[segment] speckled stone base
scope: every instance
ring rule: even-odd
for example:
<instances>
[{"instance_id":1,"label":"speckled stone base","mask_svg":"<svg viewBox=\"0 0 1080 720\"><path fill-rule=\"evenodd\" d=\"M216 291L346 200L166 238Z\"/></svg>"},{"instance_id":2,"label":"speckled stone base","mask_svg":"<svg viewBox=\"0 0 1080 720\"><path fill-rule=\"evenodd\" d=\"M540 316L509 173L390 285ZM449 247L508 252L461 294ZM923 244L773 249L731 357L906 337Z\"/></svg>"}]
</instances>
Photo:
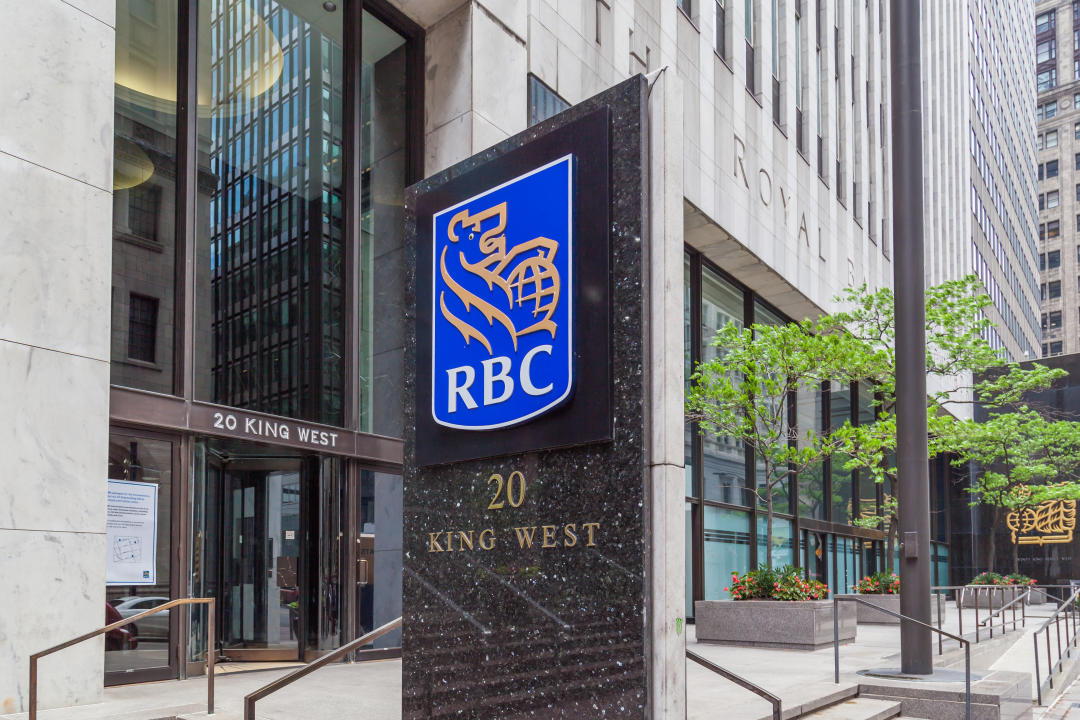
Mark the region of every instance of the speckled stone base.
<instances>
[{"instance_id":1,"label":"speckled stone base","mask_svg":"<svg viewBox=\"0 0 1080 720\"><path fill-rule=\"evenodd\" d=\"M415 328L416 286L417 198L492 159L602 107L609 107L611 124L610 207L610 287L613 408L613 440L589 445L429 467L417 466L414 402L406 401L404 461L403 718L645 718L647 711L647 534L645 366L643 340L642 235L644 231L645 79L638 76L408 189L406 200L406 239L410 270L406 289L407 327ZM519 506L492 509L494 472L507 479L514 472L521 472L528 487ZM405 398L415 398L417 353L415 330L407 340ZM579 212L589 212L590 203L606 202L582 187ZM589 362L588 344L608 341L602 337L582 338L580 361Z\"/></svg>"}]
</instances>

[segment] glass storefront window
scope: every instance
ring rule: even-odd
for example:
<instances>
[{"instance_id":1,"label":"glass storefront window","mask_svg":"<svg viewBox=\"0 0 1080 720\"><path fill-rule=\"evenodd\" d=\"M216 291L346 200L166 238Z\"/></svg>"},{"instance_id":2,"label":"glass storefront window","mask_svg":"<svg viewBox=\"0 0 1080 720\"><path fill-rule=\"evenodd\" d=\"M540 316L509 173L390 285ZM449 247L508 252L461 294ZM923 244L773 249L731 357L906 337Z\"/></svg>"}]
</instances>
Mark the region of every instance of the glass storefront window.
<instances>
[{"instance_id":1,"label":"glass storefront window","mask_svg":"<svg viewBox=\"0 0 1080 720\"><path fill-rule=\"evenodd\" d=\"M798 479L798 511L800 516L826 520L826 510L823 467L823 463L817 463L800 473ZM815 385L808 385L798 389L796 408L798 429L800 438L804 437L807 428L811 428L817 433L821 433L823 408L821 387Z\"/></svg>"},{"instance_id":2,"label":"glass storefront window","mask_svg":"<svg viewBox=\"0 0 1080 720\"><path fill-rule=\"evenodd\" d=\"M877 514L877 484L863 471L859 471L859 517L863 518L872 517ZM857 413L857 421L860 426L872 425L875 421L876 408L874 404L873 387L870 383L863 381L858 384Z\"/></svg>"},{"instance_id":3,"label":"glass storefront window","mask_svg":"<svg viewBox=\"0 0 1080 720\"><path fill-rule=\"evenodd\" d=\"M105 622L112 623L156 607L172 599L171 587L173 442L114 432L109 436L109 541L113 547L108 547ZM105 673L122 673L170 666L171 610L166 610L106 634ZM154 523L151 546L139 528L143 521L133 511L141 508L122 500L113 505L112 493L138 493L144 497L150 486L156 488L156 508L149 508L153 516L144 519ZM131 575L130 567L147 580L120 581L118 575ZM114 524L127 524L131 529L126 532L116 529Z\"/></svg>"},{"instance_id":4,"label":"glass storefront window","mask_svg":"<svg viewBox=\"0 0 1080 720\"><path fill-rule=\"evenodd\" d=\"M774 511L788 513L792 512L791 493L792 481L789 477L773 486L773 497ZM781 325L787 323L780 316L770 310L760 302L754 301L754 323L765 325ZM764 497L766 481L763 462L756 461L756 481L759 492ZM759 507L765 507L765 502L759 502ZM787 418L785 413L785 426Z\"/></svg>"},{"instance_id":5,"label":"glass storefront window","mask_svg":"<svg viewBox=\"0 0 1080 720\"><path fill-rule=\"evenodd\" d=\"M748 505L745 488L746 470L745 449L742 442L728 436L707 435L702 437L704 455L703 472L703 494L706 499L738 505ZM703 267L701 282L701 355L703 363L715 359L720 350L712 345L713 338L719 329L730 323L735 323L740 329L743 325L743 292L708 269Z\"/></svg>"},{"instance_id":6,"label":"glass storefront window","mask_svg":"<svg viewBox=\"0 0 1080 720\"><path fill-rule=\"evenodd\" d=\"M852 472L844 468L845 455L837 454L832 457L832 470L831 474L832 486L832 522L844 524L849 523L853 516L852 499ZM851 421L851 394L849 386L833 382L830 395L830 427L836 429Z\"/></svg>"},{"instance_id":7,"label":"glass storefront window","mask_svg":"<svg viewBox=\"0 0 1080 720\"><path fill-rule=\"evenodd\" d=\"M691 265L689 256L684 255L684 379L686 387L690 387L690 379L693 373L692 355L691 351L693 342ZM693 457L693 429L690 423L686 423L684 430L684 450L686 489L686 496L695 497Z\"/></svg>"},{"instance_id":8,"label":"glass storefront window","mask_svg":"<svg viewBox=\"0 0 1080 720\"><path fill-rule=\"evenodd\" d=\"M694 540L693 505L686 502L685 509L685 590L686 618L694 617L693 566L694 549L695 545Z\"/></svg>"},{"instance_id":9,"label":"glass storefront window","mask_svg":"<svg viewBox=\"0 0 1080 720\"><path fill-rule=\"evenodd\" d=\"M772 538L773 554L773 567L777 568L787 565L795 565L795 558L793 532L793 522L789 519L774 517ZM767 517L763 514L759 513L757 517L757 555L759 564L765 563L767 556Z\"/></svg>"},{"instance_id":10,"label":"glass storefront window","mask_svg":"<svg viewBox=\"0 0 1080 720\"><path fill-rule=\"evenodd\" d=\"M112 384L169 394L175 392L176 244L177 115L176 102L178 9L175 1L117 0L116 12L112 277L110 374Z\"/></svg>"},{"instance_id":11,"label":"glass storefront window","mask_svg":"<svg viewBox=\"0 0 1080 720\"><path fill-rule=\"evenodd\" d=\"M724 588L730 586L732 572L744 573L749 569L750 555L750 518L747 512L704 506L704 600L722 600L731 598Z\"/></svg>"}]
</instances>

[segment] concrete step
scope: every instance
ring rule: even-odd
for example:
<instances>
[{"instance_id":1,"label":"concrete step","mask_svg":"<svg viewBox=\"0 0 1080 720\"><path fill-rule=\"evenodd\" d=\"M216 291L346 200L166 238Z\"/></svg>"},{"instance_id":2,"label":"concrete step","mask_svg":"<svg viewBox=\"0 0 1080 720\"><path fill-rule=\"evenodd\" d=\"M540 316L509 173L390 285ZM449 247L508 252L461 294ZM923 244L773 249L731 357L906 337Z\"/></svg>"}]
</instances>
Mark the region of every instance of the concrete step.
<instances>
[{"instance_id":1,"label":"concrete step","mask_svg":"<svg viewBox=\"0 0 1080 720\"><path fill-rule=\"evenodd\" d=\"M885 720L898 717L901 711L901 702L860 698L852 698L803 716L807 720Z\"/></svg>"}]
</instances>

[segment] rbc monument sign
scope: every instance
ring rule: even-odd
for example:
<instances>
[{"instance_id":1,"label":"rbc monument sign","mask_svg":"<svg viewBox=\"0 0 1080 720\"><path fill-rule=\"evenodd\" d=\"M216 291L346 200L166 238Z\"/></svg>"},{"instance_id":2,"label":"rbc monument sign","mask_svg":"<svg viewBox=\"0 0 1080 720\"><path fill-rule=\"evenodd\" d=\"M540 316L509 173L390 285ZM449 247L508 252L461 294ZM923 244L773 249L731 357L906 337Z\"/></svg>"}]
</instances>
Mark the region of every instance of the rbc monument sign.
<instances>
[{"instance_id":1,"label":"rbc monument sign","mask_svg":"<svg viewBox=\"0 0 1080 720\"><path fill-rule=\"evenodd\" d=\"M404 300L413 331L406 340L403 506L403 717L407 718L645 718L651 716L650 653L650 548L648 307L646 81L640 75L407 189L405 206L408 275Z\"/></svg>"},{"instance_id":2,"label":"rbc monument sign","mask_svg":"<svg viewBox=\"0 0 1080 720\"><path fill-rule=\"evenodd\" d=\"M488 430L518 425L554 409L568 399L574 386L574 155L568 155L433 215L432 272L432 418L442 426L467 430Z\"/></svg>"}]
</instances>

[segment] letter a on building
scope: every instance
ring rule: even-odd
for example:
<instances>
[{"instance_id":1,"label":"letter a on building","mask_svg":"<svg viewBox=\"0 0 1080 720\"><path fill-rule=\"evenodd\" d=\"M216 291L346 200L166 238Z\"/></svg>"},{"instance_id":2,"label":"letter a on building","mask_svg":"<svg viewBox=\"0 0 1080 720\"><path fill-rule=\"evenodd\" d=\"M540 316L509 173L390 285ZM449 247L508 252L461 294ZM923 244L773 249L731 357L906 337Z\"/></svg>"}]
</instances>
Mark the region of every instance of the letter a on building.
<instances>
[{"instance_id":1,"label":"letter a on building","mask_svg":"<svg viewBox=\"0 0 1080 720\"><path fill-rule=\"evenodd\" d=\"M489 430L508 427L534 419L566 402L573 393L575 377L575 337L574 156L567 155L433 214L432 257L431 356L432 418L442 426L464 430Z\"/></svg>"}]
</instances>

